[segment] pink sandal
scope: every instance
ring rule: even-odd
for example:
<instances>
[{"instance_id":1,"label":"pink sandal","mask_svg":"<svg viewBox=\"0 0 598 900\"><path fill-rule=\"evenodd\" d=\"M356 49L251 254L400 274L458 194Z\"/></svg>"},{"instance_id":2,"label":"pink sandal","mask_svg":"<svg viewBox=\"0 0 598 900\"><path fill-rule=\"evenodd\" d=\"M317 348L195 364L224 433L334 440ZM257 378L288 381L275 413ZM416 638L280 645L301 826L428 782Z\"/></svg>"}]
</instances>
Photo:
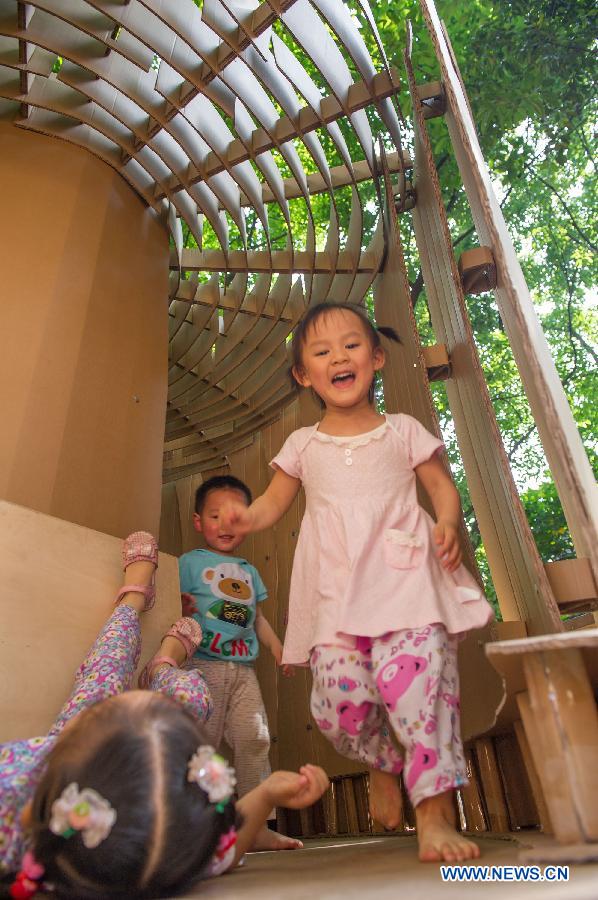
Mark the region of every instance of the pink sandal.
<instances>
[{"instance_id":1,"label":"pink sandal","mask_svg":"<svg viewBox=\"0 0 598 900\"><path fill-rule=\"evenodd\" d=\"M148 532L140 531L131 534L124 540L122 553L123 559L123 570L127 569L133 562L146 561L153 563L156 568L158 567L158 545L156 539ZM119 602L120 598L129 592L140 593L144 595L145 599L144 611L151 609L155 602L155 571L154 571L150 585L125 585L119 591L115 600L115 604Z\"/></svg>"},{"instance_id":2,"label":"pink sandal","mask_svg":"<svg viewBox=\"0 0 598 900\"><path fill-rule=\"evenodd\" d=\"M189 617L179 618L169 630L164 637L171 636L177 638L186 651L186 662L191 658L202 640L202 628L195 619ZM139 688L145 689L149 688L151 678L156 667L161 664L166 663L175 668L180 668L181 664L171 657L156 654L146 665L139 676L138 683Z\"/></svg>"}]
</instances>

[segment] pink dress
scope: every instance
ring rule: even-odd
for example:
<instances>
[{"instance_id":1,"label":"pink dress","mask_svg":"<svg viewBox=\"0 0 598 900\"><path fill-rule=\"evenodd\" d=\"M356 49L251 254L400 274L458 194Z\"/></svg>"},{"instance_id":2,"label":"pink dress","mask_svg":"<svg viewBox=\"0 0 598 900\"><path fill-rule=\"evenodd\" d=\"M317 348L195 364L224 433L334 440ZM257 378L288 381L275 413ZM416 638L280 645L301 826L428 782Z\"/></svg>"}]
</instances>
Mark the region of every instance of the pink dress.
<instances>
[{"instance_id":1,"label":"pink dress","mask_svg":"<svg viewBox=\"0 0 598 900\"><path fill-rule=\"evenodd\" d=\"M415 468L438 452L444 445L410 415L386 415L386 422L371 432L346 438L322 434L316 425L299 429L290 435L271 465L302 481L306 496L306 508L296 549L291 580L288 625L284 644L283 663L306 664L313 646L329 643L354 650L357 636L375 637L394 631L442 622L451 635L485 626L494 614L473 576L461 565L453 574L445 571L436 556L432 535L433 519L417 504Z\"/></svg>"}]
</instances>

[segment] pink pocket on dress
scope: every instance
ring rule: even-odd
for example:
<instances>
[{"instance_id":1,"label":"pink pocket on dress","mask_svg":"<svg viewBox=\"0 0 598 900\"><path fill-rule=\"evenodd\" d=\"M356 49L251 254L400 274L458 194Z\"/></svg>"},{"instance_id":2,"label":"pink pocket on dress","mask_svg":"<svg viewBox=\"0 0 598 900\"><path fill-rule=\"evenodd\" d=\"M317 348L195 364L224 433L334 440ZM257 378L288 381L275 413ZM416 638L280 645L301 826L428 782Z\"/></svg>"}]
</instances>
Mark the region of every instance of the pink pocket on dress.
<instances>
[{"instance_id":1,"label":"pink pocket on dress","mask_svg":"<svg viewBox=\"0 0 598 900\"><path fill-rule=\"evenodd\" d=\"M395 529L385 529L384 534L384 554L386 562L392 567L400 569L407 569L412 568L420 564L422 557L423 540L415 533Z\"/></svg>"}]
</instances>

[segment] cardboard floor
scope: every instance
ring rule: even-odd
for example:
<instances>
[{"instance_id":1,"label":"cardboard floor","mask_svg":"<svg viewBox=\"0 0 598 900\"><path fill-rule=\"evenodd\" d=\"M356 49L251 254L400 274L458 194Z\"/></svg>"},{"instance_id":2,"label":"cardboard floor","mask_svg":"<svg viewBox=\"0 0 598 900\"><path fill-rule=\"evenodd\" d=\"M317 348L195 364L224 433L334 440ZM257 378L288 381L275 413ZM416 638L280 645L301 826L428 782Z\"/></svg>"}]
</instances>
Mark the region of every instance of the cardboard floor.
<instances>
[{"instance_id":1,"label":"cardboard floor","mask_svg":"<svg viewBox=\"0 0 598 900\"><path fill-rule=\"evenodd\" d=\"M570 865L568 882L489 882L447 883L442 881L439 864L420 864L416 857L416 837L400 835L306 840L304 850L248 854L245 865L231 874L202 883L191 893L186 895L187 900L201 897L207 900L262 900L266 898L283 898L287 900L402 900L450 900L457 897L520 900L598 900L598 863ZM521 865L519 853L546 840L543 835L527 832L512 836L475 837L482 850L482 858L476 865L499 866ZM542 872L546 863L537 863Z\"/></svg>"}]
</instances>

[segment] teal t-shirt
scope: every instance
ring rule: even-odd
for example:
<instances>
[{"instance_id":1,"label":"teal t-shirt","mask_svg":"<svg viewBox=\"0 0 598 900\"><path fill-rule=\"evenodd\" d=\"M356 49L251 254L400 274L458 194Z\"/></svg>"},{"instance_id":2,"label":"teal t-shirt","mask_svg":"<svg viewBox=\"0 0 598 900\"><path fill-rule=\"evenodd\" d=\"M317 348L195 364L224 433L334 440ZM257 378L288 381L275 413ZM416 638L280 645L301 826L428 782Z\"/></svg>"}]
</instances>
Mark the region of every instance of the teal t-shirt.
<instances>
[{"instance_id":1,"label":"teal t-shirt","mask_svg":"<svg viewBox=\"0 0 598 900\"><path fill-rule=\"evenodd\" d=\"M254 662L259 652L259 643L254 627L256 615L256 604L267 598L267 590L257 570L244 559L222 555L210 550L197 549L184 554L179 560L179 568L181 592L192 594L195 598L198 611L194 617L202 627L203 639L195 654L199 658L231 661L245 664Z\"/></svg>"}]
</instances>

